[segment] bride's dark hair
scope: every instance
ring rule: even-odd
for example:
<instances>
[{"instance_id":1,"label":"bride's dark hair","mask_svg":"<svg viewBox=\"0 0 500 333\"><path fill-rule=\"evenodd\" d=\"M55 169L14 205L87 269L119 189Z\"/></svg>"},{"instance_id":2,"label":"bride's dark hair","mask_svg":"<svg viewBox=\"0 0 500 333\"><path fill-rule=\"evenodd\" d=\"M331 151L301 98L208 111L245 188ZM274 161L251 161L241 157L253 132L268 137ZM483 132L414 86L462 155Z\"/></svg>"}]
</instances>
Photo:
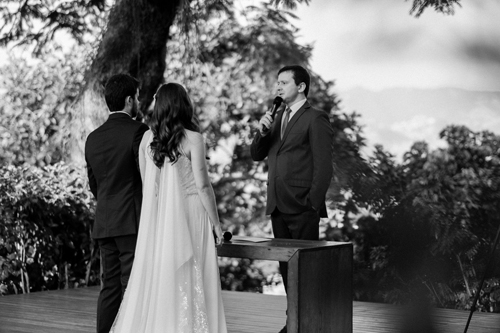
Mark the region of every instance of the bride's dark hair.
<instances>
[{"instance_id":1,"label":"bride's dark hair","mask_svg":"<svg viewBox=\"0 0 500 333\"><path fill-rule=\"evenodd\" d=\"M199 127L196 119L194 115L194 109L190 99L186 91L180 84L174 83L169 83L161 86L156 93L154 109L151 119L151 128L153 135L153 139L150 146L153 154L153 160L156 166L160 168L163 166L165 157L168 157L171 163L175 163L180 155L180 145L181 141L185 136L185 129L199 132Z\"/></svg>"}]
</instances>

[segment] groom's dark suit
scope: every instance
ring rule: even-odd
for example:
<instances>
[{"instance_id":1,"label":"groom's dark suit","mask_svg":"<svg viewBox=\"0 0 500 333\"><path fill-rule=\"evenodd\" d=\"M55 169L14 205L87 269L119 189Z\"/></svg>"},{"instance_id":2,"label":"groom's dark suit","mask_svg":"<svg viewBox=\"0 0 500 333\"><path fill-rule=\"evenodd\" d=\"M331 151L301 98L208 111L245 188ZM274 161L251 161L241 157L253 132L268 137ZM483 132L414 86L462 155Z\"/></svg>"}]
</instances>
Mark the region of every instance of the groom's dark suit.
<instances>
[{"instance_id":1,"label":"groom's dark suit","mask_svg":"<svg viewBox=\"0 0 500 333\"><path fill-rule=\"evenodd\" d=\"M276 238L284 238L317 240L319 236L319 217L327 217L325 197L332 176L333 132L327 113L314 108L307 102L291 117L281 140L281 124L284 111L279 112L267 135L263 137L258 130L251 146L251 155L254 161L260 161L268 157L268 186L266 214L271 214L273 225L273 233ZM281 264L281 271L286 287L286 265Z\"/></svg>"},{"instance_id":2,"label":"groom's dark suit","mask_svg":"<svg viewBox=\"0 0 500 333\"><path fill-rule=\"evenodd\" d=\"M133 120L129 115L120 112L111 114L106 122L88 136L85 148L85 157L87 164L89 183L92 192L97 200L95 219L93 226L92 237L98 241L101 252L102 278L102 286L98 302L98 313L97 320L98 332L108 332L113 322L120 305L123 293L128 281L133 261L142 199L142 184L137 160L139 145L143 135L148 128L145 124Z\"/></svg>"}]
</instances>

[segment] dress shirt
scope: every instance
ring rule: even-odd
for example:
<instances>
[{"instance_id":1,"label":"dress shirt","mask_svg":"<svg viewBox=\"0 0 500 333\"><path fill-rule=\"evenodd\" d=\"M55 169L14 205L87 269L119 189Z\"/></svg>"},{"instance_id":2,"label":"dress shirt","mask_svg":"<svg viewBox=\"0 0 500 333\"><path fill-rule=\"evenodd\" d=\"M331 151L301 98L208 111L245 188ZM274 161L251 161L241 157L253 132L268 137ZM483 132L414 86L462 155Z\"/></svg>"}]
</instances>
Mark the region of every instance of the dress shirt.
<instances>
[{"instance_id":1,"label":"dress shirt","mask_svg":"<svg viewBox=\"0 0 500 333\"><path fill-rule=\"evenodd\" d=\"M304 105L307 100L308 99L305 99L298 101L291 105L287 105L288 109L289 107L291 111L290 113L289 120L290 121L296 112ZM282 118L282 123L284 119L284 115Z\"/></svg>"},{"instance_id":2,"label":"dress shirt","mask_svg":"<svg viewBox=\"0 0 500 333\"><path fill-rule=\"evenodd\" d=\"M111 112L110 113L110 114L123 113L129 116L130 117L132 116L128 113L124 111L113 111Z\"/></svg>"}]
</instances>

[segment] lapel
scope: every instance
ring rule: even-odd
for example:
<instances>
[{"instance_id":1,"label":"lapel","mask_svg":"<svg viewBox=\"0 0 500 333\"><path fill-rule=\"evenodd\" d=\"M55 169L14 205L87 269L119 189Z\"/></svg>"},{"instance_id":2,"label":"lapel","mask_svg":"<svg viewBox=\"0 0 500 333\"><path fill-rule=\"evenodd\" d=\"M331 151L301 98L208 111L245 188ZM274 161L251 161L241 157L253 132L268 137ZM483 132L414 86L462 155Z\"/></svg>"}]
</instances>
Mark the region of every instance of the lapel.
<instances>
[{"instance_id":1,"label":"lapel","mask_svg":"<svg viewBox=\"0 0 500 333\"><path fill-rule=\"evenodd\" d=\"M280 143L279 149L280 148L281 148L284 142L285 142L290 131L295 125L299 118L303 115L305 111L311 107L307 100L301 107L293 116L289 121L282 139ZM281 129L281 121L279 123ZM283 109L282 114L285 113ZM282 116L281 114L280 119L281 120Z\"/></svg>"}]
</instances>

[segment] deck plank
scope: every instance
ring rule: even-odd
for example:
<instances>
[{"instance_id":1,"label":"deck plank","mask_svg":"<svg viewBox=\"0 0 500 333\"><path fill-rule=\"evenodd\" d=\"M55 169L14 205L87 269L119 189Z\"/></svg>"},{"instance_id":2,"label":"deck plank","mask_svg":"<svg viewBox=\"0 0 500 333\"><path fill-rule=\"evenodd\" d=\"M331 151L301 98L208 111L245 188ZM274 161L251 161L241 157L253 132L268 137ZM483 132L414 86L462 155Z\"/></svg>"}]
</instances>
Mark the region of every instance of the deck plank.
<instances>
[{"instance_id":1,"label":"deck plank","mask_svg":"<svg viewBox=\"0 0 500 333\"><path fill-rule=\"evenodd\" d=\"M90 333L95 331L95 316L98 291L97 287L40 292L23 295L12 295L0 297L0 333ZM223 291L223 297L229 333L277 333L285 323L286 298L282 296L276 296L248 293ZM400 324L404 317L403 307L388 304L361 302L353 302L353 321L354 333L401 333ZM432 314L438 333L450 333L463 332L469 314L467 311L443 309L432 309ZM500 333L500 314L482 313L474 313L468 333Z\"/></svg>"}]
</instances>

